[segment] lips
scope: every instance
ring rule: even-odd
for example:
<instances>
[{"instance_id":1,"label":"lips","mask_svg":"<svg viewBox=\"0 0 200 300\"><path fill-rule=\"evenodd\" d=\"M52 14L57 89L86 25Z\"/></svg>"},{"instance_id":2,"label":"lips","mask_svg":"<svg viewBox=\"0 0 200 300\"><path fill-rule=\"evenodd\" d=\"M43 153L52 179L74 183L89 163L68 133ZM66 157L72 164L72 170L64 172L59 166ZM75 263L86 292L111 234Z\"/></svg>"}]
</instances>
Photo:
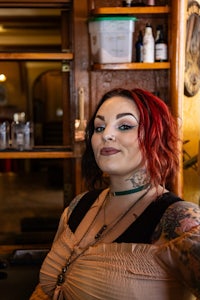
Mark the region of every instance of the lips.
<instances>
[{"instance_id":1,"label":"lips","mask_svg":"<svg viewBox=\"0 0 200 300\"><path fill-rule=\"evenodd\" d=\"M115 148L109 147L105 147L101 149L100 154L104 156L107 156L116 154L120 152L120 151Z\"/></svg>"}]
</instances>

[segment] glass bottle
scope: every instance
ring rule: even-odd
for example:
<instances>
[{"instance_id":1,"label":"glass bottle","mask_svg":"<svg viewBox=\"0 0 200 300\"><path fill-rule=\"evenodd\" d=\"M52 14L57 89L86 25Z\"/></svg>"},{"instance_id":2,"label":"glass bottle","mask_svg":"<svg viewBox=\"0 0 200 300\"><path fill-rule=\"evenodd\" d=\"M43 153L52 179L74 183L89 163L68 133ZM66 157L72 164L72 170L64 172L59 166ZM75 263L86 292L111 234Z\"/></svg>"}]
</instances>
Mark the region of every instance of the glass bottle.
<instances>
[{"instance_id":1,"label":"glass bottle","mask_svg":"<svg viewBox=\"0 0 200 300\"><path fill-rule=\"evenodd\" d=\"M31 150L33 148L34 144L34 132L33 123L31 121L27 121L25 124L24 129L24 149L27 150Z\"/></svg>"},{"instance_id":2,"label":"glass bottle","mask_svg":"<svg viewBox=\"0 0 200 300\"><path fill-rule=\"evenodd\" d=\"M167 48L167 43L165 39L164 38L163 26L159 26L158 37L155 42L155 61L160 62L168 61L167 60L168 53Z\"/></svg>"},{"instance_id":3,"label":"glass bottle","mask_svg":"<svg viewBox=\"0 0 200 300\"><path fill-rule=\"evenodd\" d=\"M10 127L8 122L6 121L0 124L0 148L1 150L9 148L10 134Z\"/></svg>"},{"instance_id":4,"label":"glass bottle","mask_svg":"<svg viewBox=\"0 0 200 300\"><path fill-rule=\"evenodd\" d=\"M153 63L155 60L155 44L152 29L151 25L147 23L145 29L145 33L143 39L143 62Z\"/></svg>"},{"instance_id":5,"label":"glass bottle","mask_svg":"<svg viewBox=\"0 0 200 300\"><path fill-rule=\"evenodd\" d=\"M15 113L13 117L14 120L13 120L11 128L11 134L12 144L12 148L19 150L20 151L33 149L32 148L34 144L33 131L33 126L32 122L25 122L25 113L23 112L19 113Z\"/></svg>"},{"instance_id":6,"label":"glass bottle","mask_svg":"<svg viewBox=\"0 0 200 300\"><path fill-rule=\"evenodd\" d=\"M143 37L141 29L139 32L138 39L136 42L135 46L136 52L136 62L143 62Z\"/></svg>"}]
</instances>

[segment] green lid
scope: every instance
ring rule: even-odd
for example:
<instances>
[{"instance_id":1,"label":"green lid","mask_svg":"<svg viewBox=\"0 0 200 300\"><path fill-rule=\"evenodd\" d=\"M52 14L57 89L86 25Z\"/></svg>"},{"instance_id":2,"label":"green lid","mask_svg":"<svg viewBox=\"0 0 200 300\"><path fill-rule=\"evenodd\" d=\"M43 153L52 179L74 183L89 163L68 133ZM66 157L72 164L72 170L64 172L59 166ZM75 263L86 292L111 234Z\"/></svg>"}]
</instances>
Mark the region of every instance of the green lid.
<instances>
[{"instance_id":1,"label":"green lid","mask_svg":"<svg viewBox=\"0 0 200 300\"><path fill-rule=\"evenodd\" d=\"M119 21L136 21L137 19L136 17L130 16L100 16L96 17L93 17L89 19L89 22L104 21L114 21L112 20Z\"/></svg>"}]
</instances>

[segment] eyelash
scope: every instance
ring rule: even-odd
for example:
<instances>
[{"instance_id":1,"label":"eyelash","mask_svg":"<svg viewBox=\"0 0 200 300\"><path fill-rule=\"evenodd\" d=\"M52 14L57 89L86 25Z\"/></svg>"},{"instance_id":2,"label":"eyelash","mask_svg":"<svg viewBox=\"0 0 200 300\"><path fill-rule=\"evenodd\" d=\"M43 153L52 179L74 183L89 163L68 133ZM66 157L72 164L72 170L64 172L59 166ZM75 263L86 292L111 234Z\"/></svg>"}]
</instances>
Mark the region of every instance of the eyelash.
<instances>
[{"instance_id":1,"label":"eyelash","mask_svg":"<svg viewBox=\"0 0 200 300\"><path fill-rule=\"evenodd\" d=\"M131 125L123 124L119 126L118 126L117 130L118 129L121 131L125 131L130 130L138 126L136 125ZM104 131L105 127L106 126L98 126L94 128L94 130L96 133L100 133Z\"/></svg>"}]
</instances>

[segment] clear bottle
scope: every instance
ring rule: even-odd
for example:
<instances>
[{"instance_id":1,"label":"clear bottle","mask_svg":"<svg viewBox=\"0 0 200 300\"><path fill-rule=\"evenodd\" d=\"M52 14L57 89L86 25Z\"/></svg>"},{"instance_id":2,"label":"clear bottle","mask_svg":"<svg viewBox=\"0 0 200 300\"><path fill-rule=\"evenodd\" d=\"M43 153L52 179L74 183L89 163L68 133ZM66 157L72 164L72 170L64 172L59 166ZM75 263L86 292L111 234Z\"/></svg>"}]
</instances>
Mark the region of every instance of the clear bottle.
<instances>
[{"instance_id":1,"label":"clear bottle","mask_svg":"<svg viewBox=\"0 0 200 300\"><path fill-rule=\"evenodd\" d=\"M164 35L163 28L161 25L159 26L158 37L155 42L155 61L158 62L162 62L167 61L168 52L167 49L168 48L166 40L164 39Z\"/></svg>"},{"instance_id":2,"label":"clear bottle","mask_svg":"<svg viewBox=\"0 0 200 300\"><path fill-rule=\"evenodd\" d=\"M138 38L135 44L136 54L136 62L143 62L143 35L141 29L139 32Z\"/></svg>"},{"instance_id":3,"label":"clear bottle","mask_svg":"<svg viewBox=\"0 0 200 300\"><path fill-rule=\"evenodd\" d=\"M33 126L32 122L25 122L25 113L23 112L19 113L15 113L13 117L14 119L11 126L11 134L12 144L12 148L19 150L20 151L33 149L32 148L34 144L33 131Z\"/></svg>"},{"instance_id":4,"label":"clear bottle","mask_svg":"<svg viewBox=\"0 0 200 300\"><path fill-rule=\"evenodd\" d=\"M24 145L24 149L27 150L31 150L33 148L34 144L34 132L33 123L31 121L27 121L25 124L24 129L24 138L25 136Z\"/></svg>"},{"instance_id":5,"label":"clear bottle","mask_svg":"<svg viewBox=\"0 0 200 300\"><path fill-rule=\"evenodd\" d=\"M144 37L143 38L143 62L153 63L155 60L155 43L153 35L152 28L150 24L146 24Z\"/></svg>"},{"instance_id":6,"label":"clear bottle","mask_svg":"<svg viewBox=\"0 0 200 300\"><path fill-rule=\"evenodd\" d=\"M6 121L0 124L0 148L1 150L9 148L10 136L10 126L8 122Z\"/></svg>"}]
</instances>

